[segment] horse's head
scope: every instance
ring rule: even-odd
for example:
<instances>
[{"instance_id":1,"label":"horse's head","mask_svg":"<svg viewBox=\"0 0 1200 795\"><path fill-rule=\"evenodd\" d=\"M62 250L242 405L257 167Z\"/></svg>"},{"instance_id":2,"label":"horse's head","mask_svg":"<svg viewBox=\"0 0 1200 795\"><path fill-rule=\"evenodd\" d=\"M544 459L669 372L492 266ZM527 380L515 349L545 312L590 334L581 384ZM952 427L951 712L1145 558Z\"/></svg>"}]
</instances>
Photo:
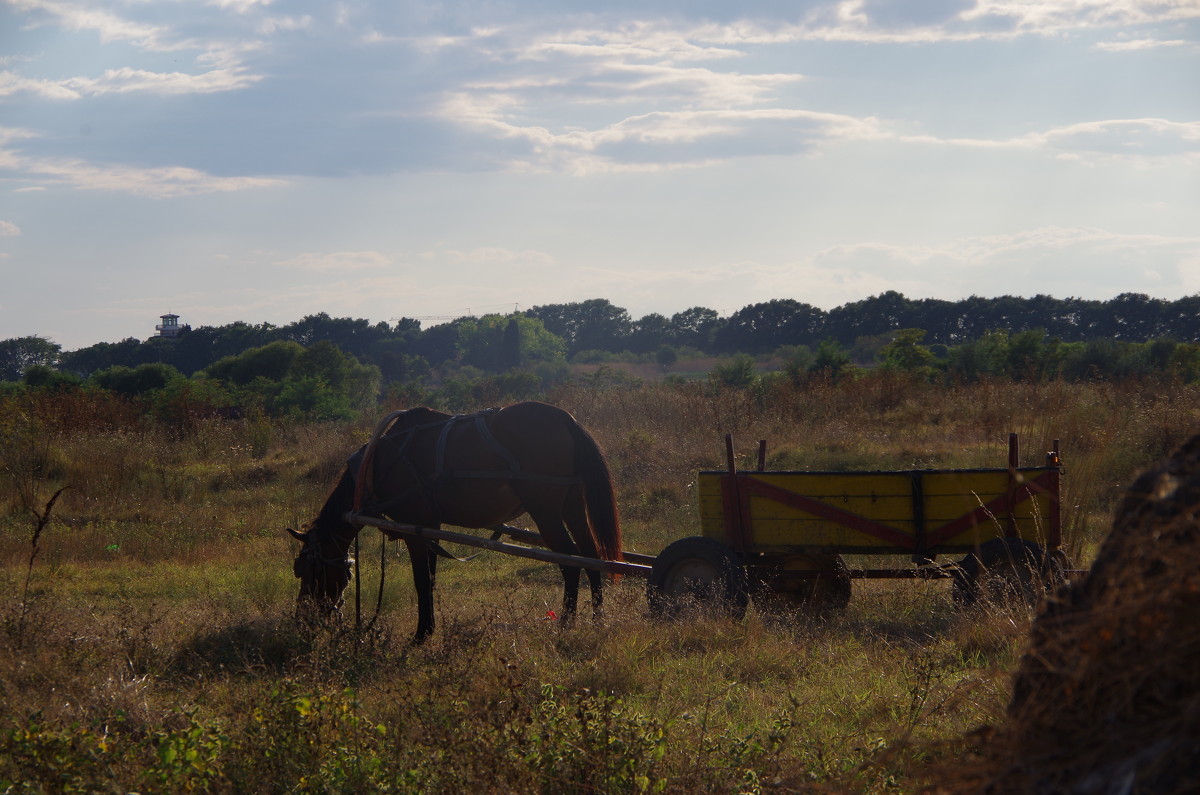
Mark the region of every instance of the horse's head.
<instances>
[{"instance_id":1,"label":"horse's head","mask_svg":"<svg viewBox=\"0 0 1200 795\"><path fill-rule=\"evenodd\" d=\"M297 616L303 619L324 618L338 612L343 602L341 594L349 583L354 561L348 553L332 554L333 550L322 543L322 535L313 528L304 534L288 527L288 532L295 538L301 541L303 545L293 564L294 575L301 581L297 605Z\"/></svg>"}]
</instances>

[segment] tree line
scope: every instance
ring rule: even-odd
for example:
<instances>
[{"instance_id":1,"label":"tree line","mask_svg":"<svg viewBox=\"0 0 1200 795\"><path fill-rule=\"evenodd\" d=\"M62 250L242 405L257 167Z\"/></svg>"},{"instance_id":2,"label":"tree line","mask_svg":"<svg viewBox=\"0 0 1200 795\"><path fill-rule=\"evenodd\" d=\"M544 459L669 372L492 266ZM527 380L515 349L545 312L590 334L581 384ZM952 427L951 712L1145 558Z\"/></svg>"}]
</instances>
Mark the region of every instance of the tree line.
<instances>
[{"instance_id":1,"label":"tree line","mask_svg":"<svg viewBox=\"0 0 1200 795\"><path fill-rule=\"evenodd\" d=\"M295 412L339 417L371 403L381 389L439 390L447 402L483 399L486 394L526 395L568 378L571 363L605 363L616 359L657 363L666 369L680 359L711 356L728 358L710 376L718 382L736 385L754 377L755 360L770 356L794 380L818 373L840 377L856 367L878 367L931 377L975 378L997 376L1019 379L1125 377L1157 373L1190 380L1200 377L1200 294L1171 301L1128 292L1105 301L1050 296L912 300L891 291L827 311L790 298L751 304L723 318L714 310L697 306L668 316L653 313L636 320L606 299L536 306L519 313L462 318L426 328L410 317L391 323L316 314L283 326L238 322L220 326L182 327L177 336L102 342L69 352L42 336L0 340L0 380L42 388L87 383L127 395L161 390L180 378L226 390L223 399L278 415Z\"/></svg>"}]
</instances>

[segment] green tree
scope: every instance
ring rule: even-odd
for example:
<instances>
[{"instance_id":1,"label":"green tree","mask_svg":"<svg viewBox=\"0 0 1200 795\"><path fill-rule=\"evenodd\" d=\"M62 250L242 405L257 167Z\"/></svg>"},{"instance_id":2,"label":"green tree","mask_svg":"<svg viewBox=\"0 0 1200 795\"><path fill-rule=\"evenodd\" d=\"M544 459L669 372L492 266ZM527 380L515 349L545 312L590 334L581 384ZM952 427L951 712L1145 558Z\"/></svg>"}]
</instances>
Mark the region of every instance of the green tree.
<instances>
[{"instance_id":1,"label":"green tree","mask_svg":"<svg viewBox=\"0 0 1200 795\"><path fill-rule=\"evenodd\" d=\"M125 396L137 396L163 389L173 381L184 377L174 366L160 363L146 363L133 368L118 365L93 373L89 379L89 383Z\"/></svg>"},{"instance_id":2,"label":"green tree","mask_svg":"<svg viewBox=\"0 0 1200 795\"><path fill-rule=\"evenodd\" d=\"M581 302L536 306L527 311L525 315L541 320L545 328L562 339L566 345L569 357L582 350L599 350L618 352L626 349L632 325L628 312L605 299L592 299Z\"/></svg>"},{"instance_id":3,"label":"green tree","mask_svg":"<svg viewBox=\"0 0 1200 795\"><path fill-rule=\"evenodd\" d=\"M879 358L885 369L927 376L933 359L933 354L925 347L920 344L926 335L926 330L915 328L897 330L891 342L880 351Z\"/></svg>"},{"instance_id":4,"label":"green tree","mask_svg":"<svg viewBox=\"0 0 1200 795\"><path fill-rule=\"evenodd\" d=\"M494 374L514 368L514 361L525 367L535 367L540 363L565 361L565 346L562 340L547 330L540 320L523 315L504 315L494 314L475 319L469 318L458 321L462 363Z\"/></svg>"},{"instance_id":5,"label":"green tree","mask_svg":"<svg viewBox=\"0 0 1200 795\"><path fill-rule=\"evenodd\" d=\"M746 354L737 354L729 359L716 365L708 376L710 383L717 387L747 388L759 381L754 358Z\"/></svg>"},{"instance_id":6,"label":"green tree","mask_svg":"<svg viewBox=\"0 0 1200 795\"><path fill-rule=\"evenodd\" d=\"M642 354L657 350L670 341L669 327L671 323L663 314L652 313L644 316L632 324L631 330L628 341L628 349L634 353Z\"/></svg>"},{"instance_id":7,"label":"green tree","mask_svg":"<svg viewBox=\"0 0 1200 795\"><path fill-rule=\"evenodd\" d=\"M837 380L850 373L852 368L850 356L837 341L828 337L819 344L814 361L808 370L812 373L823 375L832 379Z\"/></svg>"},{"instance_id":8,"label":"green tree","mask_svg":"<svg viewBox=\"0 0 1200 795\"><path fill-rule=\"evenodd\" d=\"M19 382L28 368L38 365L53 366L58 362L61 352L61 346L44 337L36 336L28 336L0 341L0 380Z\"/></svg>"},{"instance_id":9,"label":"green tree","mask_svg":"<svg viewBox=\"0 0 1200 795\"><path fill-rule=\"evenodd\" d=\"M723 324L715 310L702 307L693 307L675 314L669 320L668 331L672 342L677 346L689 347L704 351L711 350L713 336Z\"/></svg>"},{"instance_id":10,"label":"green tree","mask_svg":"<svg viewBox=\"0 0 1200 795\"><path fill-rule=\"evenodd\" d=\"M130 337L116 343L101 342L81 349L63 354L59 363L59 367L85 379L95 372L117 365L121 365L132 368L147 361L141 340Z\"/></svg>"},{"instance_id":11,"label":"green tree","mask_svg":"<svg viewBox=\"0 0 1200 795\"><path fill-rule=\"evenodd\" d=\"M771 301L750 305L732 314L715 334L714 343L718 349L727 352L745 352L758 354L772 351L784 345L809 344L814 341L824 325L825 313L818 308L790 299L776 299Z\"/></svg>"},{"instance_id":12,"label":"green tree","mask_svg":"<svg viewBox=\"0 0 1200 795\"><path fill-rule=\"evenodd\" d=\"M251 348L236 355L224 357L204 369L204 376L243 387L260 377L273 381L280 381L288 375L297 359L305 349L297 342L280 340L263 346Z\"/></svg>"},{"instance_id":13,"label":"green tree","mask_svg":"<svg viewBox=\"0 0 1200 795\"><path fill-rule=\"evenodd\" d=\"M81 385L81 379L71 373L61 371L44 364L36 364L27 368L23 376L22 381L27 387L57 392L74 388Z\"/></svg>"}]
</instances>

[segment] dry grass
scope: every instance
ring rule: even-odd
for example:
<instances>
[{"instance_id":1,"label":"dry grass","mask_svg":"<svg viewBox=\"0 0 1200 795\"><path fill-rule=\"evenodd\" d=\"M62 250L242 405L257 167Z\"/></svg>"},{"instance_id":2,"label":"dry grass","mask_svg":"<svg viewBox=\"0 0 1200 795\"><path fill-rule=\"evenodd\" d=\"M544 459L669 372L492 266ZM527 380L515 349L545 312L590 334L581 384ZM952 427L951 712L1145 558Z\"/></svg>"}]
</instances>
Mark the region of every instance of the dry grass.
<instances>
[{"instance_id":1,"label":"dry grass","mask_svg":"<svg viewBox=\"0 0 1200 795\"><path fill-rule=\"evenodd\" d=\"M1087 578L1058 594L1040 613L1013 683L1013 696L1005 720L975 749L973 761L950 777L956 788L984 792L1124 792L1185 793L1200 789L1200 561L1200 439L1198 435L1134 483L1117 509L1113 525Z\"/></svg>"},{"instance_id":2,"label":"dry grass","mask_svg":"<svg viewBox=\"0 0 1200 795\"><path fill-rule=\"evenodd\" d=\"M310 519L345 456L366 438L370 424L289 427L205 420L181 433L107 405L0 406L6 515L0 524L0 790L27 791L462 791L907 791L963 747L955 737L1003 718L1030 619L1022 613L959 613L944 582L858 582L848 610L827 617L751 615L740 624L711 620L658 624L647 617L642 583L627 579L612 590L607 617L565 631L545 616L562 598L555 569L494 555L443 567L439 575L439 633L421 649L407 647L415 612L403 554L391 544L384 614L367 636L333 630L302 636L289 620L296 590L289 566L294 544L280 530ZM628 547L649 553L698 530L691 484L697 469L723 467L722 434L732 431L748 461L759 438L769 439L773 465L813 469L1001 465L1009 430L1019 432L1030 464L1059 437L1067 466L1065 515L1077 561L1094 555L1119 485L1192 431L1200 418L1200 391L1188 386L980 384L947 390L884 375L863 382L710 393L692 384L613 390L566 387L547 398L575 413L605 447L617 479ZM20 600L33 520L26 508L68 483L42 539L27 601ZM367 593L374 594L379 551L374 534L364 536L363 569Z\"/></svg>"}]
</instances>

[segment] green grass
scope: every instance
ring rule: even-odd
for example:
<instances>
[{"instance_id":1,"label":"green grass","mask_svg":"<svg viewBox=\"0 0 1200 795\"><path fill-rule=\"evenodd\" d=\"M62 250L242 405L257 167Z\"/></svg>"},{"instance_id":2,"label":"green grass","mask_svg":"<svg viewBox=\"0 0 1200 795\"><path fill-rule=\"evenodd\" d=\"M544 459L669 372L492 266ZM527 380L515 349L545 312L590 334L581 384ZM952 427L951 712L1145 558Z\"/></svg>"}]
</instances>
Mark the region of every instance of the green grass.
<instances>
[{"instance_id":1,"label":"green grass","mask_svg":"<svg viewBox=\"0 0 1200 795\"><path fill-rule=\"evenodd\" d=\"M962 735L1001 718L1030 617L1022 612L960 612L951 602L946 581L856 581L848 609L828 616L749 614L742 623L702 618L663 624L648 617L643 582L630 577L609 587L603 621L584 613L569 630L546 614L560 609L561 582L556 568L491 553L439 567L438 633L420 649L408 647L416 611L403 546L389 542L383 612L368 633L354 634L352 593L343 625L305 634L290 620L297 587L289 569L296 545L282 530L310 520L345 457L367 437L370 424L250 428L236 422L204 422L182 436L142 418L124 417L121 428L67 423L68 406L0 407L6 440L0 521L0 791L303 792L525 790L546 792L913 791L962 748ZM654 554L674 539L698 533L693 487L696 469L724 467L723 433L733 432L745 467L761 437L769 440L773 466L810 469L1002 466L1009 430L1021 433L1028 464L1061 438L1068 541L1076 562L1087 563L1104 531L1119 485L1197 427L1200 392L1186 386L984 384L948 390L880 376L858 384L709 394L693 383L605 391L564 389L548 398L576 414L606 448L617 482L627 548ZM379 570L379 538L369 530L362 535L363 614L372 618ZM68 485L41 536L26 603L21 601L31 549L32 513L61 485Z\"/></svg>"}]
</instances>

